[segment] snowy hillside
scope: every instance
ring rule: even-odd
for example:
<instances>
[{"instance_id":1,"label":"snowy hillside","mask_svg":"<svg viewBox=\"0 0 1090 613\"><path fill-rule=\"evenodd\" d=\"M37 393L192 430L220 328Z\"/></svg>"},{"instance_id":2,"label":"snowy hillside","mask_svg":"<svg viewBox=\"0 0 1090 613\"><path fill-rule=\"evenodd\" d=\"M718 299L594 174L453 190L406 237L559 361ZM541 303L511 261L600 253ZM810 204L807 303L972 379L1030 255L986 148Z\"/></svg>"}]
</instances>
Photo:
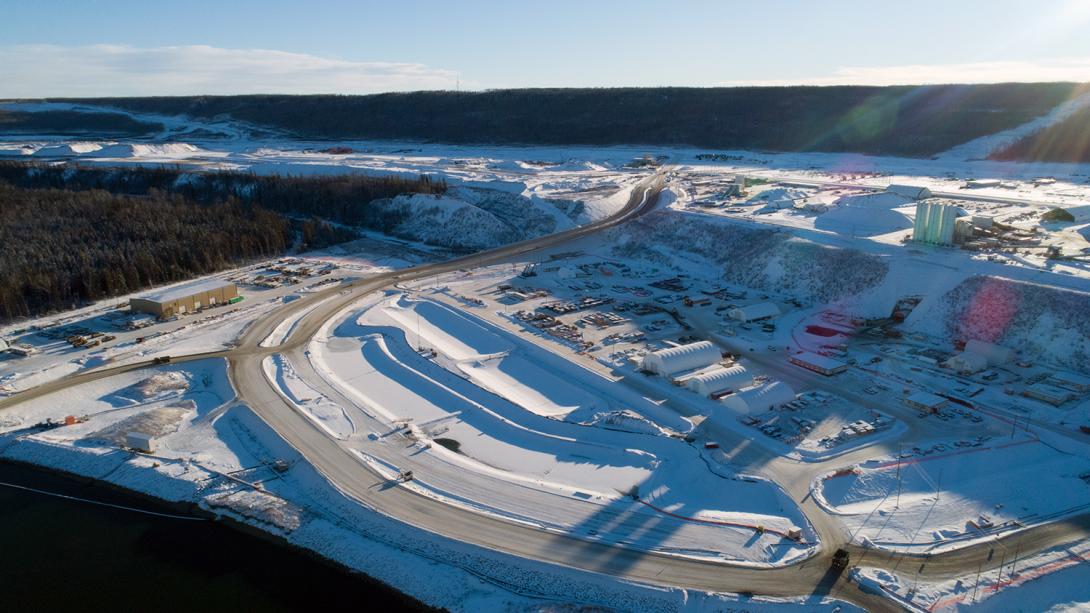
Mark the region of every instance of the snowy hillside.
<instances>
[{"instance_id":1,"label":"snowy hillside","mask_svg":"<svg viewBox=\"0 0 1090 613\"><path fill-rule=\"evenodd\" d=\"M789 232L663 209L611 232L618 245L614 251L618 256L635 257L670 265L673 251L690 254L722 267L722 279L728 282L766 291L783 291L807 300L829 302L859 293L878 284L886 275L888 266L881 258L855 250L822 246L807 240L794 237Z\"/></svg>"},{"instance_id":2,"label":"snowy hillside","mask_svg":"<svg viewBox=\"0 0 1090 613\"><path fill-rule=\"evenodd\" d=\"M987 276L972 276L942 296L940 300L921 304L924 308L915 310L905 323L909 328L937 336L960 340L979 339L1021 349L1024 356L1080 369L1090 358L1090 312L1090 293L1081 292Z\"/></svg>"},{"instance_id":3,"label":"snowy hillside","mask_svg":"<svg viewBox=\"0 0 1090 613\"><path fill-rule=\"evenodd\" d=\"M490 248L511 242L536 237L572 227L583 214L584 208L581 202L544 199L536 196L527 197L506 192L465 188L456 188L441 196L417 194L399 196L373 203L384 215L393 220L391 233L398 237L456 249L475 250Z\"/></svg>"}]
</instances>

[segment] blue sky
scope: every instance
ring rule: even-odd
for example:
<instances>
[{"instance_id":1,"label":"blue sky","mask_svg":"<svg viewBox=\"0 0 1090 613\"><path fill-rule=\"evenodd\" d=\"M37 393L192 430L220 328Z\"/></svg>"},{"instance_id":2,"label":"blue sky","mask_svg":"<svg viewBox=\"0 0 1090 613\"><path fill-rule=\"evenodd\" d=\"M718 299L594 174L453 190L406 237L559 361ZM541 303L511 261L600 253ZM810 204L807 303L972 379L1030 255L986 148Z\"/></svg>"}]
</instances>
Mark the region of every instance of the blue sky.
<instances>
[{"instance_id":1,"label":"blue sky","mask_svg":"<svg viewBox=\"0 0 1090 613\"><path fill-rule=\"evenodd\" d=\"M715 2L573 1L517 2L403 0L379 2L186 1L172 2L0 0L0 96L116 95L278 92L289 93L363 93L392 90L453 88L457 80L466 89L553 86L609 86L969 82L1090 79L1090 0L1022 1L815 1Z\"/></svg>"}]
</instances>

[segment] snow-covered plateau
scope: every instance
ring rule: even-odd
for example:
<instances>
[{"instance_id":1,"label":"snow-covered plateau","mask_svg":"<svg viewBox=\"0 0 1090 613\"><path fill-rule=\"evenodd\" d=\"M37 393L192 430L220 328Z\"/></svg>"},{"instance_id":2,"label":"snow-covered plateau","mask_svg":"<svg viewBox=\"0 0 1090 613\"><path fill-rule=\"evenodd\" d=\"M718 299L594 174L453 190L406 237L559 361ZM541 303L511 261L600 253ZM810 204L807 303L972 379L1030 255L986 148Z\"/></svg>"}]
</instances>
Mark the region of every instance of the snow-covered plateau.
<instances>
[{"instance_id":1,"label":"snow-covered plateau","mask_svg":"<svg viewBox=\"0 0 1090 613\"><path fill-rule=\"evenodd\" d=\"M358 240L209 275L236 285L242 300L163 320L130 311L127 295L0 327L0 401L0 458L77 474L245 522L447 610L600 608L631 611L724 610L1031 610L1086 607L1090 488L1090 165L990 162L988 153L1075 110L1066 106L1021 128L965 144L931 159L642 147L528 147L376 142L303 142L234 122L140 115L164 124L164 134L137 142L23 136L0 143L0 158L57 164L181 166L187 182L221 169L268 174L431 175L450 186L442 195L401 195L375 203L393 222L388 235L361 231ZM958 239L924 240L932 204L952 216ZM625 222L519 249L503 246L608 221L621 214ZM20 110L80 109L63 103L19 103ZM831 564L838 549L849 558L843 573Z\"/></svg>"}]
</instances>

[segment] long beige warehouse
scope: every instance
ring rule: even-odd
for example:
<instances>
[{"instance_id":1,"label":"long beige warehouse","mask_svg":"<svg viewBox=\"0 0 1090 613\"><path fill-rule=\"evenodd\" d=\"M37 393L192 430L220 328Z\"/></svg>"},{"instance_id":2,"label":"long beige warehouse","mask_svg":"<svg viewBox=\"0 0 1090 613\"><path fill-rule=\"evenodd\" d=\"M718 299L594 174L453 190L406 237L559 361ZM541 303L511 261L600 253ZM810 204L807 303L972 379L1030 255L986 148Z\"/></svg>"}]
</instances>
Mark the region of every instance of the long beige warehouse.
<instances>
[{"instance_id":1,"label":"long beige warehouse","mask_svg":"<svg viewBox=\"0 0 1090 613\"><path fill-rule=\"evenodd\" d=\"M208 279L172 287L129 300L129 306L132 311L152 314L161 317L169 317L173 315L196 311L203 307L225 304L238 297L237 286L233 283L217 279Z\"/></svg>"}]
</instances>

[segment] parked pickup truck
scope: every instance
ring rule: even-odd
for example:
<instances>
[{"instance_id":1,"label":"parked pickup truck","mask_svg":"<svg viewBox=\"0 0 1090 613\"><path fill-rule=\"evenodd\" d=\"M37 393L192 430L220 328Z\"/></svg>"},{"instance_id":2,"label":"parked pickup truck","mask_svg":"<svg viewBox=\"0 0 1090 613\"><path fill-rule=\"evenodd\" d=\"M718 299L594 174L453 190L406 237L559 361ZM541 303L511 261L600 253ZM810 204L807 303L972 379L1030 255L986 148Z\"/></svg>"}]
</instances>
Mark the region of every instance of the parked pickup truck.
<instances>
[{"instance_id":1,"label":"parked pickup truck","mask_svg":"<svg viewBox=\"0 0 1090 613\"><path fill-rule=\"evenodd\" d=\"M831 569L839 573L846 569L849 563L849 555L847 551L843 549L838 549L833 556L831 564Z\"/></svg>"}]
</instances>

